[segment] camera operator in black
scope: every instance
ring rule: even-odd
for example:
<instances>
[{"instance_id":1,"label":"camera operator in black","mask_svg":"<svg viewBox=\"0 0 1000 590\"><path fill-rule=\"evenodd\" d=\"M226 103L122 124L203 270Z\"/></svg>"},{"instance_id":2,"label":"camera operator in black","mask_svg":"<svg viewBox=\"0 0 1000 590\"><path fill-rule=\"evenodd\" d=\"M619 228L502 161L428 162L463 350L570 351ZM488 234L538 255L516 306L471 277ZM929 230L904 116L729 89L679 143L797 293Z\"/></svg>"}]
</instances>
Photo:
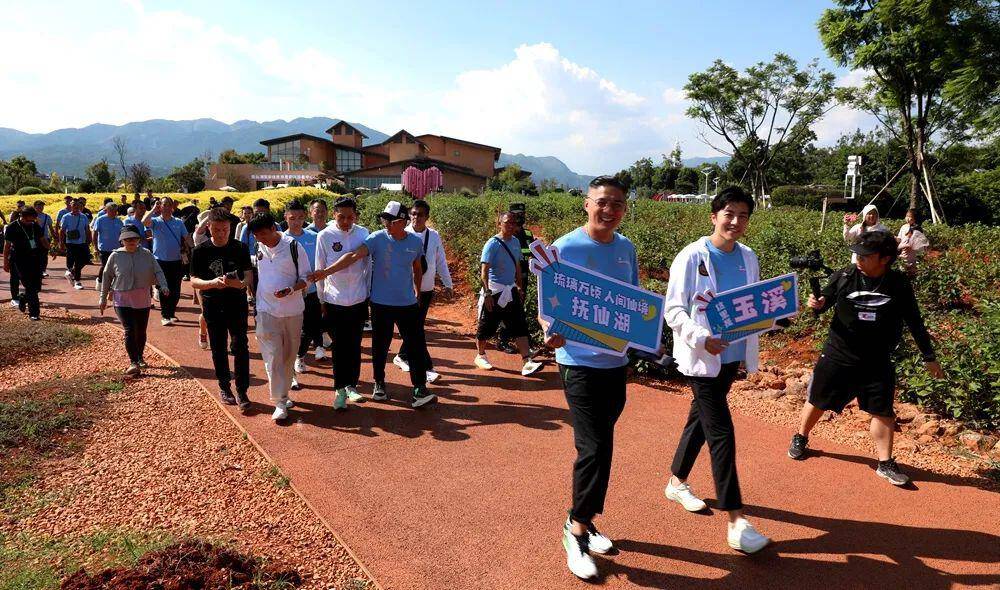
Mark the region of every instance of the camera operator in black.
<instances>
[{"instance_id":1,"label":"camera operator in black","mask_svg":"<svg viewBox=\"0 0 1000 590\"><path fill-rule=\"evenodd\" d=\"M809 433L826 409L839 413L856 396L860 408L872 416L870 431L878 452L877 474L895 485L906 485L910 479L900 471L892 455L895 414L893 409L895 372L890 355L900 342L904 322L909 328L930 374L936 378L944 378L944 373L936 360L929 335L923 323L911 283L905 274L891 267L898 254L895 238L886 231L874 231L865 234L851 249L857 256L857 263L832 274L818 299L811 294L807 305L818 313L834 307L829 333L809 384L807 401L802 411L799 431L793 437L788 453L792 459L804 459Z\"/></svg>"},{"instance_id":2,"label":"camera operator in black","mask_svg":"<svg viewBox=\"0 0 1000 590\"><path fill-rule=\"evenodd\" d=\"M529 270L529 263L531 256L529 246L535 239L533 233L525 227L526 217L526 208L524 203L512 203L509 208L517 228L514 233L520 245L522 257L520 263L525 289L533 274ZM512 342L506 325L501 323L497 332L497 349L510 354L519 352ZM529 348L530 346L530 334L529 336Z\"/></svg>"}]
</instances>

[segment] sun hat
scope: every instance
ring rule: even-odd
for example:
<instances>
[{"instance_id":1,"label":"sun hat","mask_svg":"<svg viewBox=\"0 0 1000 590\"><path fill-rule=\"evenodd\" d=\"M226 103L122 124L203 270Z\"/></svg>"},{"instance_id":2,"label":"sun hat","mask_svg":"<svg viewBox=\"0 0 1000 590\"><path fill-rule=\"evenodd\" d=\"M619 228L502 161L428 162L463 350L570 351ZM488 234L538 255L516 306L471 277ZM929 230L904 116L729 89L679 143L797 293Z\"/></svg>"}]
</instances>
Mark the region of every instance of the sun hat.
<instances>
[{"instance_id":1,"label":"sun hat","mask_svg":"<svg viewBox=\"0 0 1000 590\"><path fill-rule=\"evenodd\" d=\"M132 225L126 225L120 232L119 237L119 241L122 242L127 239L133 238L136 239L141 239L141 237Z\"/></svg>"}]
</instances>

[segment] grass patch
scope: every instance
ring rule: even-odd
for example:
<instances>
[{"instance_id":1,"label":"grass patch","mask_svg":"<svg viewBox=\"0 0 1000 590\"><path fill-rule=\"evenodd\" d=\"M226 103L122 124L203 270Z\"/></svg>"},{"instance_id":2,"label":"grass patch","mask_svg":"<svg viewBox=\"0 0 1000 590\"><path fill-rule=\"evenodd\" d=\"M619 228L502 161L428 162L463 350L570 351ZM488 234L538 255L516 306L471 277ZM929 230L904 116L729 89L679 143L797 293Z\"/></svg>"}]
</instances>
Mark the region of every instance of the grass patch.
<instances>
[{"instance_id":1,"label":"grass patch","mask_svg":"<svg viewBox=\"0 0 1000 590\"><path fill-rule=\"evenodd\" d=\"M290 487L290 478L283 474L278 467L271 465L264 473L265 478L271 481L274 486L278 489L286 489Z\"/></svg>"},{"instance_id":2,"label":"grass patch","mask_svg":"<svg viewBox=\"0 0 1000 590\"><path fill-rule=\"evenodd\" d=\"M0 366L12 364L29 355L35 355L70 348L90 342L91 337L88 333L73 326L47 320L31 322L18 311L6 307L0 310Z\"/></svg>"}]
</instances>

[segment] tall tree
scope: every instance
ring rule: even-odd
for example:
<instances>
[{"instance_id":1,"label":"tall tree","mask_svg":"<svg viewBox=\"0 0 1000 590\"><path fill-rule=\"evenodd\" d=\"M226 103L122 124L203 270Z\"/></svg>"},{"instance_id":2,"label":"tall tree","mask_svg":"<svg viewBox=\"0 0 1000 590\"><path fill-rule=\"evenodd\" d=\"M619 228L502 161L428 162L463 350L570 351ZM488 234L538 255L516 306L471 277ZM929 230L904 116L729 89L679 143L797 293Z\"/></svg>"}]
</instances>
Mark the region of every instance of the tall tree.
<instances>
[{"instance_id":1,"label":"tall tree","mask_svg":"<svg viewBox=\"0 0 1000 590\"><path fill-rule=\"evenodd\" d=\"M816 59L800 70L797 62L786 54L778 53L770 63L759 62L742 73L717 59L706 71L691 74L685 90L692 104L687 111L688 116L701 122L713 134L722 140L712 142L703 129L701 139L718 151L746 162L748 166L746 178L755 195L768 193L768 170L775 158L789 146L801 145L803 137L811 135L810 127L832 107L836 93L833 74L820 68Z\"/></svg>"},{"instance_id":2,"label":"tall tree","mask_svg":"<svg viewBox=\"0 0 1000 590\"><path fill-rule=\"evenodd\" d=\"M205 188L205 162L200 159L196 158L189 163L183 166L174 168L169 176L175 181L177 185L187 193L199 192Z\"/></svg>"},{"instance_id":3,"label":"tall tree","mask_svg":"<svg viewBox=\"0 0 1000 590\"><path fill-rule=\"evenodd\" d=\"M86 179L94 186L97 191L105 192L114 190L117 178L115 173L105 158L104 158L88 167L85 172Z\"/></svg>"},{"instance_id":4,"label":"tall tree","mask_svg":"<svg viewBox=\"0 0 1000 590\"><path fill-rule=\"evenodd\" d=\"M129 172L127 164L128 148L126 139L117 135L112 138L113 146L119 160L119 164L122 171L122 178L127 180L129 176Z\"/></svg>"},{"instance_id":5,"label":"tall tree","mask_svg":"<svg viewBox=\"0 0 1000 590\"><path fill-rule=\"evenodd\" d=\"M974 49L984 55L1000 55L1000 22L996 0L835 0L837 7L826 10L818 24L820 35L829 54L841 65L870 72L866 84L854 98L854 105L874 114L882 124L904 147L909 158L910 206L915 208L922 195L932 202L935 197L931 172L927 156L930 139L938 132L948 132L958 138L981 114L982 104L955 96L963 88L977 90L985 94L996 93L995 88L984 89L982 83L988 79L997 80L996 62L982 63L970 51Z\"/></svg>"},{"instance_id":6,"label":"tall tree","mask_svg":"<svg viewBox=\"0 0 1000 590\"><path fill-rule=\"evenodd\" d=\"M142 193L149 183L152 175L150 167L144 160L131 165L129 168L129 179L132 190L136 193Z\"/></svg>"}]
</instances>

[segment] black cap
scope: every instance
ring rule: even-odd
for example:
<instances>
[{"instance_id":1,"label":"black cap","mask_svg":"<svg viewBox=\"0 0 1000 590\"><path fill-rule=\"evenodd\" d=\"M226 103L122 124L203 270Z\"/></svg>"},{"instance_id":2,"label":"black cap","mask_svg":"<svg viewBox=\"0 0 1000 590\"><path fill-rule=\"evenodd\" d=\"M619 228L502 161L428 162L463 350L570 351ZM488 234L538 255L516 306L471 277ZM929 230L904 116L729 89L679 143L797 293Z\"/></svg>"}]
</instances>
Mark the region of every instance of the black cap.
<instances>
[{"instance_id":1,"label":"black cap","mask_svg":"<svg viewBox=\"0 0 1000 590\"><path fill-rule=\"evenodd\" d=\"M850 246L851 250L860 256L870 255L876 253L882 256L887 256L895 258L897 254L897 243L895 237L888 232L879 230L863 233L858 242Z\"/></svg>"}]
</instances>

